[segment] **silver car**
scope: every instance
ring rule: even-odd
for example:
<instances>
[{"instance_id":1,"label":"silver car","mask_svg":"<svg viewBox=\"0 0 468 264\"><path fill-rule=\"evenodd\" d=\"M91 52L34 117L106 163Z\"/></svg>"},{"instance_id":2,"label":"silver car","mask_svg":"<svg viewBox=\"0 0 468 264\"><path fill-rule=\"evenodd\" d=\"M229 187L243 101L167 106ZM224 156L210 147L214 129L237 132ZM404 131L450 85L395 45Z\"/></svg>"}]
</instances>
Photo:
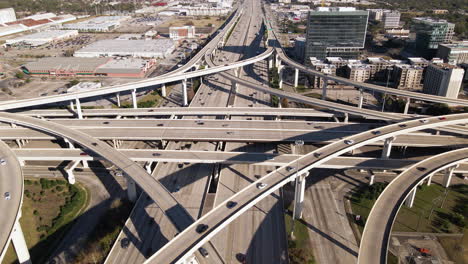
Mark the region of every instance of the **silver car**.
<instances>
[{"instance_id":1,"label":"silver car","mask_svg":"<svg viewBox=\"0 0 468 264\"><path fill-rule=\"evenodd\" d=\"M11 196L9 192L5 192L4 196L5 200L10 200L11 198Z\"/></svg>"}]
</instances>

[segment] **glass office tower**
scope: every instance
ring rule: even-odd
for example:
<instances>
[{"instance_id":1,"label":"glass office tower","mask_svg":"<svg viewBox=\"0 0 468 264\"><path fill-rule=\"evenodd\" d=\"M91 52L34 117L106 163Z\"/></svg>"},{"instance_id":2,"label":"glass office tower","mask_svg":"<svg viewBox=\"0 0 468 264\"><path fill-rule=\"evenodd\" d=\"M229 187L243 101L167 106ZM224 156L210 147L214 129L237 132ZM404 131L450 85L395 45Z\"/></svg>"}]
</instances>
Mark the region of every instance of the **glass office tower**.
<instances>
[{"instance_id":1,"label":"glass office tower","mask_svg":"<svg viewBox=\"0 0 468 264\"><path fill-rule=\"evenodd\" d=\"M327 57L341 57L347 59L356 59L361 51L364 47L368 20L368 11L357 10L351 7L320 7L315 10L309 12L306 35L305 62L308 63L310 57L315 57L319 59L324 59Z\"/></svg>"}]
</instances>

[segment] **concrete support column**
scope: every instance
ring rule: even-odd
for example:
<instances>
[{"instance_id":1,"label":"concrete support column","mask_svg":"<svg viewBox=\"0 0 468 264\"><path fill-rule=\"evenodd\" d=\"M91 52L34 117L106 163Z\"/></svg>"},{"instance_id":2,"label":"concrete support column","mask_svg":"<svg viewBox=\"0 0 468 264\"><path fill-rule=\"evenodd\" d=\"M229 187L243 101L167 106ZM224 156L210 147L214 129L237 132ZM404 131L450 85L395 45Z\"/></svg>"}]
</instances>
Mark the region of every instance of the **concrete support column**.
<instances>
[{"instance_id":1,"label":"concrete support column","mask_svg":"<svg viewBox=\"0 0 468 264\"><path fill-rule=\"evenodd\" d=\"M348 123L349 119L349 114L345 112L344 115L344 121L342 122L347 123Z\"/></svg>"},{"instance_id":2,"label":"concrete support column","mask_svg":"<svg viewBox=\"0 0 468 264\"><path fill-rule=\"evenodd\" d=\"M383 148L381 158L384 159L388 159L390 156L391 152L392 144L395 138L396 137L391 137L386 139L385 139Z\"/></svg>"},{"instance_id":3,"label":"concrete support column","mask_svg":"<svg viewBox=\"0 0 468 264\"><path fill-rule=\"evenodd\" d=\"M454 170L459 166L458 165L445 169L443 181L443 186L446 188L450 186L451 179L453 175Z\"/></svg>"},{"instance_id":4,"label":"concrete support column","mask_svg":"<svg viewBox=\"0 0 468 264\"><path fill-rule=\"evenodd\" d=\"M153 163L154 162L150 161L146 163L145 167L147 172L150 174L152 173L151 168L151 167Z\"/></svg>"},{"instance_id":5,"label":"concrete support column","mask_svg":"<svg viewBox=\"0 0 468 264\"><path fill-rule=\"evenodd\" d=\"M269 69L273 68L274 64L273 66L273 58L271 55L268 59L268 65Z\"/></svg>"},{"instance_id":6,"label":"concrete support column","mask_svg":"<svg viewBox=\"0 0 468 264\"><path fill-rule=\"evenodd\" d=\"M283 83L283 70L284 66L280 66L279 68L278 66L279 83L279 89L282 89Z\"/></svg>"},{"instance_id":7,"label":"concrete support column","mask_svg":"<svg viewBox=\"0 0 468 264\"><path fill-rule=\"evenodd\" d=\"M322 100L326 100L327 90L327 79L324 78L323 80L322 91Z\"/></svg>"},{"instance_id":8,"label":"concrete support column","mask_svg":"<svg viewBox=\"0 0 468 264\"><path fill-rule=\"evenodd\" d=\"M18 146L18 148L22 148L22 143L20 139L15 139L15 141Z\"/></svg>"},{"instance_id":9,"label":"concrete support column","mask_svg":"<svg viewBox=\"0 0 468 264\"><path fill-rule=\"evenodd\" d=\"M416 193L417 187L414 187L411 191L407 197L405 201L405 205L410 208L413 206Z\"/></svg>"},{"instance_id":10,"label":"concrete support column","mask_svg":"<svg viewBox=\"0 0 468 264\"><path fill-rule=\"evenodd\" d=\"M279 59L279 55L277 54L275 54L275 67L279 67L281 65L281 61Z\"/></svg>"},{"instance_id":11,"label":"concrete support column","mask_svg":"<svg viewBox=\"0 0 468 264\"><path fill-rule=\"evenodd\" d=\"M299 79L299 69L296 68L295 71L294 86L296 88L297 88Z\"/></svg>"},{"instance_id":12,"label":"concrete support column","mask_svg":"<svg viewBox=\"0 0 468 264\"><path fill-rule=\"evenodd\" d=\"M306 173L301 175L297 177L296 178L295 191L294 204L293 213L293 217L294 219L298 219L302 218L303 205L304 197L306 182L306 177L307 177L309 173L308 172Z\"/></svg>"},{"instance_id":13,"label":"concrete support column","mask_svg":"<svg viewBox=\"0 0 468 264\"><path fill-rule=\"evenodd\" d=\"M74 184L76 181L73 171L80 162L81 161L72 161L65 167L65 171L67 175L67 179L69 183L70 184Z\"/></svg>"},{"instance_id":14,"label":"concrete support column","mask_svg":"<svg viewBox=\"0 0 468 264\"><path fill-rule=\"evenodd\" d=\"M427 181L427 185L430 186L432 181L432 178L434 174L432 174L428 177Z\"/></svg>"},{"instance_id":15,"label":"concrete support column","mask_svg":"<svg viewBox=\"0 0 468 264\"><path fill-rule=\"evenodd\" d=\"M74 108L74 104L72 99L70 102L70 110L72 110L73 112Z\"/></svg>"},{"instance_id":16,"label":"concrete support column","mask_svg":"<svg viewBox=\"0 0 468 264\"><path fill-rule=\"evenodd\" d=\"M133 89L131 93L132 97L133 108L136 109L138 108L136 94L136 89Z\"/></svg>"},{"instance_id":17,"label":"concrete support column","mask_svg":"<svg viewBox=\"0 0 468 264\"><path fill-rule=\"evenodd\" d=\"M116 99L118 108L119 107L121 106L120 95L120 93L116 93Z\"/></svg>"},{"instance_id":18,"label":"concrete support column","mask_svg":"<svg viewBox=\"0 0 468 264\"><path fill-rule=\"evenodd\" d=\"M11 237L12 242L16 253L18 258L19 263L24 264L28 264L32 263L30 259L30 257L28 249L19 221L18 220L15 224Z\"/></svg>"},{"instance_id":19,"label":"concrete support column","mask_svg":"<svg viewBox=\"0 0 468 264\"><path fill-rule=\"evenodd\" d=\"M136 184L134 180L127 175L125 175L125 176L127 183L127 191L128 199L133 202L136 201L137 196L136 189Z\"/></svg>"},{"instance_id":20,"label":"concrete support column","mask_svg":"<svg viewBox=\"0 0 468 264\"><path fill-rule=\"evenodd\" d=\"M185 79L183 80L182 81L182 85L183 85L182 89L183 97L183 106L188 106L188 102L187 89L187 80Z\"/></svg>"},{"instance_id":21,"label":"concrete support column","mask_svg":"<svg viewBox=\"0 0 468 264\"><path fill-rule=\"evenodd\" d=\"M404 110L404 114L408 114L408 112L410 105L410 99L411 98L407 97L405 106Z\"/></svg>"},{"instance_id":22,"label":"concrete support column","mask_svg":"<svg viewBox=\"0 0 468 264\"><path fill-rule=\"evenodd\" d=\"M166 97L166 86L167 85L163 84L161 86L161 95L162 97Z\"/></svg>"},{"instance_id":23,"label":"concrete support column","mask_svg":"<svg viewBox=\"0 0 468 264\"><path fill-rule=\"evenodd\" d=\"M81 107L80 101L77 97L77 99L75 99L76 107L76 111L79 119L83 119L83 115Z\"/></svg>"},{"instance_id":24,"label":"concrete support column","mask_svg":"<svg viewBox=\"0 0 468 264\"><path fill-rule=\"evenodd\" d=\"M363 91L362 89L359 89L359 99L358 108L362 108L363 104L363 98L364 100Z\"/></svg>"},{"instance_id":25,"label":"concrete support column","mask_svg":"<svg viewBox=\"0 0 468 264\"><path fill-rule=\"evenodd\" d=\"M281 97L278 96L278 108L282 108L281 101Z\"/></svg>"},{"instance_id":26,"label":"concrete support column","mask_svg":"<svg viewBox=\"0 0 468 264\"><path fill-rule=\"evenodd\" d=\"M370 178L369 182L369 186L373 185L375 181L375 175L373 174L371 174L369 180Z\"/></svg>"}]
</instances>

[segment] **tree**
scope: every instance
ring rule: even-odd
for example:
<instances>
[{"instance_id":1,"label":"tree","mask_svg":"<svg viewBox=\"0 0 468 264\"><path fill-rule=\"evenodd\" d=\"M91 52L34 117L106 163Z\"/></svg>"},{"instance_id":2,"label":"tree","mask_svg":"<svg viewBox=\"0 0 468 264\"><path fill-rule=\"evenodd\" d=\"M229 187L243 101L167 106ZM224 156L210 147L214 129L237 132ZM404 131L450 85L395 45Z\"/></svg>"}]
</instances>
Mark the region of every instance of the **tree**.
<instances>
[{"instance_id":1,"label":"tree","mask_svg":"<svg viewBox=\"0 0 468 264\"><path fill-rule=\"evenodd\" d=\"M16 71L15 77L18 79L23 79L25 75L23 72L19 71L17 73Z\"/></svg>"}]
</instances>

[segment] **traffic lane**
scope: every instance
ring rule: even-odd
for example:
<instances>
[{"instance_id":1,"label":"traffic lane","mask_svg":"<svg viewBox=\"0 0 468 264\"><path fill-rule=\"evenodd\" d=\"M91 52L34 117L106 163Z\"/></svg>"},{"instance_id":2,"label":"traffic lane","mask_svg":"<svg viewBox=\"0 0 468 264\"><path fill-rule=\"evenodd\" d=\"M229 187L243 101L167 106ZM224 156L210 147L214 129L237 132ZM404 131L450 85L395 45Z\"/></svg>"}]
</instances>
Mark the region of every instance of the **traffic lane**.
<instances>
[{"instance_id":1,"label":"traffic lane","mask_svg":"<svg viewBox=\"0 0 468 264\"><path fill-rule=\"evenodd\" d=\"M204 128L196 129L168 128L161 128L143 128L136 130L130 130L127 128L84 128L76 130L97 139L106 140L116 139L123 140L161 140L184 141L209 141L256 142L293 142L297 140L301 140L312 143L326 144L342 140L344 138L356 134L349 132L336 132L323 130L311 131L270 130L244 129L208 129ZM399 135L393 142L393 146L402 146L425 147L433 146L456 147L464 146L468 144L468 138L451 136L424 134L411 134ZM5 129L0 129L0 139L7 140L23 139L38 140L52 140L58 137L42 132L25 128L9 128ZM382 141L370 143L373 145L383 145Z\"/></svg>"},{"instance_id":2,"label":"traffic lane","mask_svg":"<svg viewBox=\"0 0 468 264\"><path fill-rule=\"evenodd\" d=\"M2 141L0 141L0 206L0 210L2 213L2 227L0 233L0 258L2 260L10 242L10 236L13 230L15 224L19 219L20 210L23 197L23 182L24 178L20 164L12 150Z\"/></svg>"},{"instance_id":3,"label":"traffic lane","mask_svg":"<svg viewBox=\"0 0 468 264\"><path fill-rule=\"evenodd\" d=\"M411 191L425 178L442 169L453 165L468 159L468 148L465 148L440 154L424 160L414 165L395 178L383 191L372 208L366 223L361 241L360 249L358 257L358 264L386 263L388 245L391 231L394 221L403 202Z\"/></svg>"}]
</instances>

